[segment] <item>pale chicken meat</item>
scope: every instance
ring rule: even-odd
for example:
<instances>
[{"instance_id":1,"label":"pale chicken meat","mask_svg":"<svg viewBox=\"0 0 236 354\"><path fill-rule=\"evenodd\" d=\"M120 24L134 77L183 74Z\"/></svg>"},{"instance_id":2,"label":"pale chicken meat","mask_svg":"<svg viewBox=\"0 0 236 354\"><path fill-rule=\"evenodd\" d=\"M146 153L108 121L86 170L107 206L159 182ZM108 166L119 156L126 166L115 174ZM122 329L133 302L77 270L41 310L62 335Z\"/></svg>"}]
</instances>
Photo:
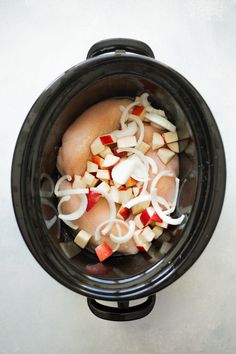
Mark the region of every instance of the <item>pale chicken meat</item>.
<instances>
[{"instance_id":1,"label":"pale chicken meat","mask_svg":"<svg viewBox=\"0 0 236 354\"><path fill-rule=\"evenodd\" d=\"M62 175L66 174L71 175L83 175L86 169L87 161L91 159L91 154L90 145L98 136L106 134L116 129L120 129L120 106L126 106L132 101L125 99L110 99L96 104L87 110L79 117L74 122L67 130L64 135L62 141L62 145L59 151L57 163L57 168ZM101 197L93 208L82 215L83 216L73 222L88 233L94 235L95 231L99 224L109 219L110 211L107 201ZM157 185L158 193L162 196L169 202L173 201L175 190L175 182L173 178L169 177L162 177ZM167 165L163 164L157 155L157 151L151 149L145 154L154 159L158 167L158 171L167 170L171 170L175 176L178 176L179 170L179 162L177 154L171 160ZM70 200L62 204L62 211L66 214L71 213L79 207L79 196L72 195ZM119 246L119 252L125 254L134 254L139 252L133 239ZM151 146L153 133L159 131L157 128L145 123L145 127L144 142ZM107 234L101 238L113 249L116 245ZM90 246L94 247L100 244L101 240L98 243L93 235L89 242ZM70 182L65 181L62 188L72 188ZM155 175L151 174L148 186L148 192L151 182ZM128 231L121 224L121 229L124 233ZM111 232L117 233L114 226ZM117 205L117 210L119 209L119 205ZM139 134L137 131L137 138Z\"/></svg>"}]
</instances>

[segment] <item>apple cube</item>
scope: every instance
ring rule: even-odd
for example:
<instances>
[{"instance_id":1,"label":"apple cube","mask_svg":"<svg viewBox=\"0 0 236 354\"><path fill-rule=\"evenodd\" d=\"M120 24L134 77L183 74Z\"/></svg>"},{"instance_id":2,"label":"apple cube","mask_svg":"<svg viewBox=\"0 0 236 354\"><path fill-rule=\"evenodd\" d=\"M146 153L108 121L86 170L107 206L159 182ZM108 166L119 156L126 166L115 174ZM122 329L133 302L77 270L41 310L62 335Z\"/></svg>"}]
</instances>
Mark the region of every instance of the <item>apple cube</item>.
<instances>
[{"instance_id":1,"label":"apple cube","mask_svg":"<svg viewBox=\"0 0 236 354\"><path fill-rule=\"evenodd\" d=\"M143 229L143 224L140 219L141 213L139 214L137 214L134 219L135 225L138 227L136 228Z\"/></svg>"},{"instance_id":2,"label":"apple cube","mask_svg":"<svg viewBox=\"0 0 236 354\"><path fill-rule=\"evenodd\" d=\"M136 185L137 183L137 181L131 177L130 177L126 183L126 185L125 183L126 187L132 187Z\"/></svg>"},{"instance_id":3,"label":"apple cube","mask_svg":"<svg viewBox=\"0 0 236 354\"><path fill-rule=\"evenodd\" d=\"M109 193L111 197L115 203L119 203L119 192L116 186L111 186L109 192Z\"/></svg>"},{"instance_id":4,"label":"apple cube","mask_svg":"<svg viewBox=\"0 0 236 354\"><path fill-rule=\"evenodd\" d=\"M127 156L128 153L126 151L118 152L118 148L117 147L113 149L113 153L116 157L117 156L121 158L124 157L128 157Z\"/></svg>"},{"instance_id":5,"label":"apple cube","mask_svg":"<svg viewBox=\"0 0 236 354\"><path fill-rule=\"evenodd\" d=\"M154 211L151 217L151 221L162 223L163 220L160 218L158 214Z\"/></svg>"},{"instance_id":6,"label":"apple cube","mask_svg":"<svg viewBox=\"0 0 236 354\"><path fill-rule=\"evenodd\" d=\"M99 153L99 157L100 156L105 159L106 156L108 155L112 155L113 154L111 148L109 146L105 146L105 149Z\"/></svg>"},{"instance_id":7,"label":"apple cube","mask_svg":"<svg viewBox=\"0 0 236 354\"><path fill-rule=\"evenodd\" d=\"M115 143L116 143L116 141L115 137L111 134L107 134L107 135L100 136L99 138L103 145L111 145Z\"/></svg>"},{"instance_id":8,"label":"apple cube","mask_svg":"<svg viewBox=\"0 0 236 354\"><path fill-rule=\"evenodd\" d=\"M96 172L96 177L101 180L110 180L110 172L108 170L104 170L98 169L97 174Z\"/></svg>"},{"instance_id":9,"label":"apple cube","mask_svg":"<svg viewBox=\"0 0 236 354\"><path fill-rule=\"evenodd\" d=\"M96 155L100 153L104 150L106 145L110 145L114 143L115 143L115 141L114 137L110 134L108 135L100 136L95 139L91 145L90 148L93 155Z\"/></svg>"},{"instance_id":10,"label":"apple cube","mask_svg":"<svg viewBox=\"0 0 236 354\"><path fill-rule=\"evenodd\" d=\"M160 148L157 152L157 154L161 161L166 165L170 162L170 161L175 155L175 153L167 148Z\"/></svg>"},{"instance_id":11,"label":"apple cube","mask_svg":"<svg viewBox=\"0 0 236 354\"><path fill-rule=\"evenodd\" d=\"M104 159L102 167L105 168L111 169L120 161L120 157L116 156L112 154L107 154L109 155L106 155L105 159Z\"/></svg>"},{"instance_id":12,"label":"apple cube","mask_svg":"<svg viewBox=\"0 0 236 354\"><path fill-rule=\"evenodd\" d=\"M167 144L168 148L172 151L176 153L179 153L180 152L179 147L179 143L177 142L174 142Z\"/></svg>"},{"instance_id":13,"label":"apple cube","mask_svg":"<svg viewBox=\"0 0 236 354\"><path fill-rule=\"evenodd\" d=\"M92 157L92 161L96 164L97 164L99 168L101 168L103 164L104 160L104 159L97 155L93 155Z\"/></svg>"},{"instance_id":14,"label":"apple cube","mask_svg":"<svg viewBox=\"0 0 236 354\"><path fill-rule=\"evenodd\" d=\"M113 252L111 248L104 242L103 243L95 248L95 251L100 261L101 262L102 262L113 254Z\"/></svg>"},{"instance_id":15,"label":"apple cube","mask_svg":"<svg viewBox=\"0 0 236 354\"><path fill-rule=\"evenodd\" d=\"M150 149L150 145L144 142L143 142L136 148L144 154L146 154L146 152Z\"/></svg>"},{"instance_id":16,"label":"apple cube","mask_svg":"<svg viewBox=\"0 0 236 354\"><path fill-rule=\"evenodd\" d=\"M163 221L161 222L155 222L155 225L165 229L168 229L169 226L170 225Z\"/></svg>"},{"instance_id":17,"label":"apple cube","mask_svg":"<svg viewBox=\"0 0 236 354\"><path fill-rule=\"evenodd\" d=\"M122 204L126 204L131 198L132 200L133 195L132 197L132 189L130 188L131 189L123 190L119 190L119 203Z\"/></svg>"},{"instance_id":18,"label":"apple cube","mask_svg":"<svg viewBox=\"0 0 236 354\"><path fill-rule=\"evenodd\" d=\"M176 132L172 132L170 131L171 132L166 132L162 134L162 136L166 144L176 142L179 140L178 136Z\"/></svg>"},{"instance_id":19,"label":"apple cube","mask_svg":"<svg viewBox=\"0 0 236 354\"><path fill-rule=\"evenodd\" d=\"M100 183L97 187L107 193L108 193L111 187L109 185L106 181L104 181Z\"/></svg>"},{"instance_id":20,"label":"apple cube","mask_svg":"<svg viewBox=\"0 0 236 354\"><path fill-rule=\"evenodd\" d=\"M96 163L89 161L87 161L87 172L92 173L97 172L98 168L98 165Z\"/></svg>"},{"instance_id":21,"label":"apple cube","mask_svg":"<svg viewBox=\"0 0 236 354\"><path fill-rule=\"evenodd\" d=\"M72 181L72 187L73 189L82 188L86 188L87 184L86 185L86 181L83 180L81 176L75 175L74 174Z\"/></svg>"},{"instance_id":22,"label":"apple cube","mask_svg":"<svg viewBox=\"0 0 236 354\"><path fill-rule=\"evenodd\" d=\"M132 209L132 213L135 215L141 213L146 209L149 207L150 203L150 201L146 201L141 203L140 203L133 206Z\"/></svg>"},{"instance_id":23,"label":"apple cube","mask_svg":"<svg viewBox=\"0 0 236 354\"><path fill-rule=\"evenodd\" d=\"M83 230L80 230L78 234L76 236L74 240L74 241L79 247L84 248L85 248L85 247L89 241L92 236L92 235Z\"/></svg>"},{"instance_id":24,"label":"apple cube","mask_svg":"<svg viewBox=\"0 0 236 354\"><path fill-rule=\"evenodd\" d=\"M152 142L152 149L155 150L160 148L165 145L164 139L163 139L162 135L156 132L153 133Z\"/></svg>"},{"instance_id":25,"label":"apple cube","mask_svg":"<svg viewBox=\"0 0 236 354\"><path fill-rule=\"evenodd\" d=\"M94 183L97 182L95 177L91 174L88 172L86 170L82 179L86 184L86 186L90 186L88 187L94 186Z\"/></svg>"},{"instance_id":26,"label":"apple cube","mask_svg":"<svg viewBox=\"0 0 236 354\"><path fill-rule=\"evenodd\" d=\"M154 212L154 209L151 207L149 207L146 209L141 213L140 220L142 222L143 226L145 226L149 223L151 222L152 216Z\"/></svg>"},{"instance_id":27,"label":"apple cube","mask_svg":"<svg viewBox=\"0 0 236 354\"><path fill-rule=\"evenodd\" d=\"M137 187L133 187L132 190L134 197L137 197L139 194L140 193L140 189Z\"/></svg>"},{"instance_id":28,"label":"apple cube","mask_svg":"<svg viewBox=\"0 0 236 354\"><path fill-rule=\"evenodd\" d=\"M130 216L131 210L129 208L121 206L119 210L118 209L117 217L122 219L125 220Z\"/></svg>"},{"instance_id":29,"label":"apple cube","mask_svg":"<svg viewBox=\"0 0 236 354\"><path fill-rule=\"evenodd\" d=\"M144 106L140 105L136 105L138 106L134 106L132 110L132 114L133 114L140 117L141 119L144 114L144 108L145 110Z\"/></svg>"},{"instance_id":30,"label":"apple cube","mask_svg":"<svg viewBox=\"0 0 236 354\"><path fill-rule=\"evenodd\" d=\"M138 245L136 246L139 251L142 252L148 252L149 248L151 247L151 243L150 242L146 242L146 243L141 244L143 245Z\"/></svg>"},{"instance_id":31,"label":"apple cube","mask_svg":"<svg viewBox=\"0 0 236 354\"><path fill-rule=\"evenodd\" d=\"M146 226L143 230L140 236L141 238L141 240L142 238L144 242L150 242L154 239L155 235L155 234L152 229L148 226Z\"/></svg>"},{"instance_id":32,"label":"apple cube","mask_svg":"<svg viewBox=\"0 0 236 354\"><path fill-rule=\"evenodd\" d=\"M92 209L95 204L97 203L101 196L101 193L96 192L92 191L88 191L90 192L87 194L86 193L88 203L87 206L86 210L87 212Z\"/></svg>"},{"instance_id":33,"label":"apple cube","mask_svg":"<svg viewBox=\"0 0 236 354\"><path fill-rule=\"evenodd\" d=\"M153 231L155 234L154 238L157 239L161 236L163 232L163 228L159 226L155 226L153 229Z\"/></svg>"},{"instance_id":34,"label":"apple cube","mask_svg":"<svg viewBox=\"0 0 236 354\"><path fill-rule=\"evenodd\" d=\"M117 140L117 144L118 148L135 147L137 143L136 137L134 136L125 136L127 137L123 137Z\"/></svg>"}]
</instances>

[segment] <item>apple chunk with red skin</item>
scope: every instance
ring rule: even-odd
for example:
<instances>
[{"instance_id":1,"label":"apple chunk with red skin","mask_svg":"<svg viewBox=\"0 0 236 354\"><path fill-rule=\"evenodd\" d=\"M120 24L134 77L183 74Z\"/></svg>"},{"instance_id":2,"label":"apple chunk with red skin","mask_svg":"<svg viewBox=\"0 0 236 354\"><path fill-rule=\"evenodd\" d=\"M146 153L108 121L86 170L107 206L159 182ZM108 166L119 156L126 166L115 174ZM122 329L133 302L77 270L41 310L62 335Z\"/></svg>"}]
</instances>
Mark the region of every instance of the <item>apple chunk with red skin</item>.
<instances>
[{"instance_id":1,"label":"apple chunk with red skin","mask_svg":"<svg viewBox=\"0 0 236 354\"><path fill-rule=\"evenodd\" d=\"M96 247L95 250L96 253L100 261L101 262L102 262L113 254L113 252L111 248L104 242L103 243Z\"/></svg>"},{"instance_id":2,"label":"apple chunk with red skin","mask_svg":"<svg viewBox=\"0 0 236 354\"><path fill-rule=\"evenodd\" d=\"M116 142L114 137L110 134L106 135L105 135L97 137L93 142L90 147L91 151L93 155L96 155L103 151L105 149L106 145L111 145L115 143Z\"/></svg>"},{"instance_id":3,"label":"apple chunk with red skin","mask_svg":"<svg viewBox=\"0 0 236 354\"><path fill-rule=\"evenodd\" d=\"M117 214L117 217L122 219L125 220L130 216L131 210L129 208L121 206Z\"/></svg>"},{"instance_id":4,"label":"apple chunk with red skin","mask_svg":"<svg viewBox=\"0 0 236 354\"><path fill-rule=\"evenodd\" d=\"M90 189L88 194L86 194L88 202L86 210L87 212L93 208L93 207L98 201L101 197L101 193L96 192L92 191L91 192Z\"/></svg>"},{"instance_id":5,"label":"apple chunk with red skin","mask_svg":"<svg viewBox=\"0 0 236 354\"><path fill-rule=\"evenodd\" d=\"M120 157L116 156L112 154L110 154L106 156L103 162L102 167L104 168L111 169L120 161Z\"/></svg>"}]
</instances>

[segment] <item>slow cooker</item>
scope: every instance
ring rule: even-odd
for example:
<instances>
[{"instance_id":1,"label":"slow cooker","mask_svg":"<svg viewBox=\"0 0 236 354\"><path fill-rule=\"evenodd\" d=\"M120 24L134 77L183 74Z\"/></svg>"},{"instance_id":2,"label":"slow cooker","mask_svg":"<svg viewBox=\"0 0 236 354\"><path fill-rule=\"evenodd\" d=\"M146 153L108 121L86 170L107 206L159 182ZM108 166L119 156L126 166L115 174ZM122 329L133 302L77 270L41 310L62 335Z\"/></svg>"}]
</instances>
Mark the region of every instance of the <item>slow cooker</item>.
<instances>
[{"instance_id":1,"label":"slow cooker","mask_svg":"<svg viewBox=\"0 0 236 354\"><path fill-rule=\"evenodd\" d=\"M154 306L156 293L175 281L187 271L201 254L211 238L219 218L225 193L226 173L225 155L220 134L212 114L205 101L193 86L180 74L173 69L155 59L151 48L143 42L131 39L118 38L101 41L92 46L85 61L67 70L44 90L32 107L23 124L17 140L13 158L11 180L13 204L17 221L24 240L32 254L43 268L55 279L68 288L87 297L89 309L97 316L104 319L122 321L138 319L148 314ZM156 241L147 254L113 256L104 263L98 263L96 255L88 249L81 249L74 244L71 232L57 217L57 201L53 193L53 186L58 177L56 166L56 158L63 134L70 124L87 108L102 100L117 97L132 98L147 91L152 105L165 110L170 120L176 125L180 140L187 140L187 145L179 155L180 171L180 191L176 210L187 215L184 224L172 230L167 230L161 239ZM129 302L136 299L144 299L141 303L133 305ZM117 301L117 307L112 305Z\"/></svg>"}]
</instances>

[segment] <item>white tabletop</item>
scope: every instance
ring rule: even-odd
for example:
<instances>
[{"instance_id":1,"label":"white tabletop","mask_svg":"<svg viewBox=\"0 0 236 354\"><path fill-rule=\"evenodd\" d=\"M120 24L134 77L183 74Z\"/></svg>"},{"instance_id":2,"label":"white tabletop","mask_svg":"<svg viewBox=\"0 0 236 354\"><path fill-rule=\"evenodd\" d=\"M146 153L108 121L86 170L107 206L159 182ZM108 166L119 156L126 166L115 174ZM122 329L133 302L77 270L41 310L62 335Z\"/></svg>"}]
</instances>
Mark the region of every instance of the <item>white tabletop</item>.
<instances>
[{"instance_id":1,"label":"white tabletop","mask_svg":"<svg viewBox=\"0 0 236 354\"><path fill-rule=\"evenodd\" d=\"M196 0L188 1L132 0L120 1L106 0L14 1L1 0L0 5L0 44L1 48L0 65L1 128L0 133L1 169L1 189L0 218L1 226L0 247L1 251L0 262L1 289L0 294L0 354L48 354L109 353L212 354L232 354L236 352L236 235L235 203L236 199L235 177L236 173L236 103L235 95L236 69L235 24L236 0ZM130 323L109 322L98 319L88 311L85 298L63 287L49 276L38 264L25 246L15 221L10 194L10 170L12 155L18 132L31 106L43 89L63 71L84 59L90 46L99 40L110 37L128 37L143 40L150 45L159 60L171 66L184 75L201 93L209 105L216 119L224 141L228 167L228 180L225 204L214 236L203 254L191 269L175 283L157 294L157 303L152 313L146 318Z\"/></svg>"}]
</instances>

